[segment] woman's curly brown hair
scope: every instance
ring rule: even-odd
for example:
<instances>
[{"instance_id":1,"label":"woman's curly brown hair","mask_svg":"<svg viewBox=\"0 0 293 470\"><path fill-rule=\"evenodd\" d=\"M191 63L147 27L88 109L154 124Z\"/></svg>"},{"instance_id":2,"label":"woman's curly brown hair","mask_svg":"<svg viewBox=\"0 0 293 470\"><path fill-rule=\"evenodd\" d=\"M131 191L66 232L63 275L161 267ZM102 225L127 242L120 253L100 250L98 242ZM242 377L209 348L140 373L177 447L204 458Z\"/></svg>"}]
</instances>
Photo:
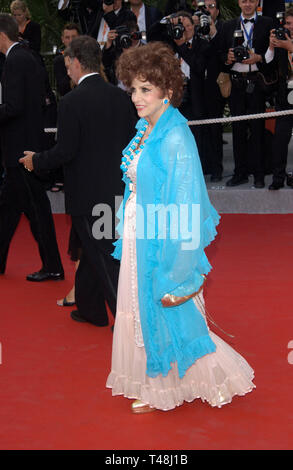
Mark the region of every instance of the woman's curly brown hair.
<instances>
[{"instance_id":1,"label":"woman's curly brown hair","mask_svg":"<svg viewBox=\"0 0 293 470\"><path fill-rule=\"evenodd\" d=\"M182 100L184 78L180 67L180 63L169 46L161 42L156 41L137 48L131 48L127 49L122 53L117 62L116 73L116 77L123 82L126 87L130 89L134 79L137 78L143 81L147 81L162 90L162 96L169 96L169 90L172 90L172 95L169 102L175 107L179 107Z\"/></svg>"}]
</instances>

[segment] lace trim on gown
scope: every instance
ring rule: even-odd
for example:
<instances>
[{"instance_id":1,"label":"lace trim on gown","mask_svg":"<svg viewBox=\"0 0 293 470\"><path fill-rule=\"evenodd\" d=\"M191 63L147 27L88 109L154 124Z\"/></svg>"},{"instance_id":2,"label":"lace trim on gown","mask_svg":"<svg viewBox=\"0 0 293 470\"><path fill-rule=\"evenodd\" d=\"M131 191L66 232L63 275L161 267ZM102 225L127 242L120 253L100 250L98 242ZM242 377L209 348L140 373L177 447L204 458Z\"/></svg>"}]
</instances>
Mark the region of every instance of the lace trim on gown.
<instances>
[{"instance_id":1,"label":"lace trim on gown","mask_svg":"<svg viewBox=\"0 0 293 470\"><path fill-rule=\"evenodd\" d=\"M137 287L136 251L136 218L136 174L137 166L141 151L140 152L135 159L131 161L126 174L131 179L131 193L127 202L127 206L129 229L126 235L129 241L130 268L131 272L131 281L130 285L131 295L131 304L133 316L135 336L135 342L138 347L144 347L139 311Z\"/></svg>"}]
</instances>

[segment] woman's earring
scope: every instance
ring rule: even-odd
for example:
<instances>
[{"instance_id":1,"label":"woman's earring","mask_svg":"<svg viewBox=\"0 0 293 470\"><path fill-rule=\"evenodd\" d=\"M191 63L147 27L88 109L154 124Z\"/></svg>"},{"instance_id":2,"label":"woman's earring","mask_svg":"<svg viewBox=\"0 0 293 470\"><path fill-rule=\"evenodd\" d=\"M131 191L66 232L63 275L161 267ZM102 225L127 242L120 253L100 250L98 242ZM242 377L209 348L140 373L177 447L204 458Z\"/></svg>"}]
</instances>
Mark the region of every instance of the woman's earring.
<instances>
[{"instance_id":1,"label":"woman's earring","mask_svg":"<svg viewBox=\"0 0 293 470\"><path fill-rule=\"evenodd\" d=\"M163 101L164 104L168 104L169 101L166 97Z\"/></svg>"}]
</instances>

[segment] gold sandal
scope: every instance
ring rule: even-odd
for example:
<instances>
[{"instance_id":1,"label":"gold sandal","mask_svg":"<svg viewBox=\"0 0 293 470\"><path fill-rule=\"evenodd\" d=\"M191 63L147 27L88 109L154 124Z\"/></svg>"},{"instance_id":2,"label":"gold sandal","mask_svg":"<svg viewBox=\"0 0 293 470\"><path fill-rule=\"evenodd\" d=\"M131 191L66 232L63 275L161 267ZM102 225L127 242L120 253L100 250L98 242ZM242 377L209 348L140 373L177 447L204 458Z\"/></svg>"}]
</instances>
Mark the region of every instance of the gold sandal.
<instances>
[{"instance_id":1,"label":"gold sandal","mask_svg":"<svg viewBox=\"0 0 293 470\"><path fill-rule=\"evenodd\" d=\"M139 400L135 400L131 405L131 409L133 413L138 414L146 413L155 411L157 409L149 406L150 405L145 404Z\"/></svg>"}]
</instances>

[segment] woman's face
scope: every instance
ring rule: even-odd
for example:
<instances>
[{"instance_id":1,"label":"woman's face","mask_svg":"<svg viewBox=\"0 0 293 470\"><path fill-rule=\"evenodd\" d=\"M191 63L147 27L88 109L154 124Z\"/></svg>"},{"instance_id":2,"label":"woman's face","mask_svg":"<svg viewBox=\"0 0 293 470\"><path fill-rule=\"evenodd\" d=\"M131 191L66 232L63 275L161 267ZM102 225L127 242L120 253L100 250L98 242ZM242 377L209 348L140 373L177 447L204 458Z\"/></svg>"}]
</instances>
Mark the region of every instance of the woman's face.
<instances>
[{"instance_id":1,"label":"woman's face","mask_svg":"<svg viewBox=\"0 0 293 470\"><path fill-rule=\"evenodd\" d=\"M162 90L151 83L147 81L143 81L137 78L135 78L132 83L131 90L131 97L134 104L137 110L138 116L141 118L145 118L150 124L154 125L157 121L161 115L166 109L167 105L163 103L164 97Z\"/></svg>"},{"instance_id":2,"label":"woman's face","mask_svg":"<svg viewBox=\"0 0 293 470\"><path fill-rule=\"evenodd\" d=\"M18 24L19 25L23 24L26 20L26 13L21 10L14 10L12 13L13 16Z\"/></svg>"}]
</instances>

